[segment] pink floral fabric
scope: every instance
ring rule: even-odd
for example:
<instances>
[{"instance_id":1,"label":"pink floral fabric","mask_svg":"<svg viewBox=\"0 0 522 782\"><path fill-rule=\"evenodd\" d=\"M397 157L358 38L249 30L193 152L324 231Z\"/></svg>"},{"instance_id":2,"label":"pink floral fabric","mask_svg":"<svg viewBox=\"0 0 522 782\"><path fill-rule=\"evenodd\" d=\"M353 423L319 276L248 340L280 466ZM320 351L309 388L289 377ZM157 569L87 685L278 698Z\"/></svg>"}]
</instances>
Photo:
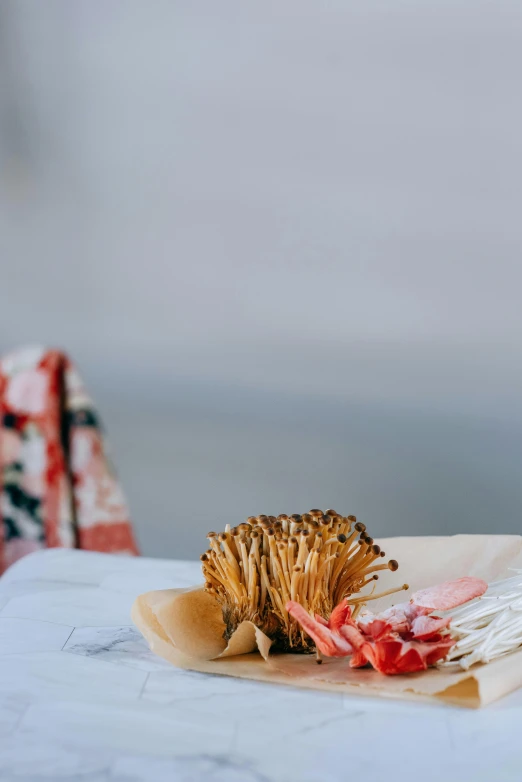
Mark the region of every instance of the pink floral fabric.
<instances>
[{"instance_id":1,"label":"pink floral fabric","mask_svg":"<svg viewBox=\"0 0 522 782\"><path fill-rule=\"evenodd\" d=\"M115 553L134 554L138 553L126 502L108 457L99 417L75 368L63 353L28 347L4 357L0 362L0 572L22 556L45 547L78 548Z\"/></svg>"}]
</instances>

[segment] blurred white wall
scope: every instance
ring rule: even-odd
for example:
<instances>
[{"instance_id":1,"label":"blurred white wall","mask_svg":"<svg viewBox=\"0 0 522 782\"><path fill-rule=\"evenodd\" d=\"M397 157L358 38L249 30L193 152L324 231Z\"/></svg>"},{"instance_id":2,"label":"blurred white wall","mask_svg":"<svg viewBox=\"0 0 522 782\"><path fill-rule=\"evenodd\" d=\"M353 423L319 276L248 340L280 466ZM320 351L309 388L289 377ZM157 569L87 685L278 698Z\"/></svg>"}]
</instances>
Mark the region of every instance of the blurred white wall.
<instances>
[{"instance_id":1,"label":"blurred white wall","mask_svg":"<svg viewBox=\"0 0 522 782\"><path fill-rule=\"evenodd\" d=\"M522 307L521 134L522 10L519 2L439 2L279 0L275 2L152 0L5 0L0 6L0 350L35 341L64 347L80 365L107 422L145 553L195 556L206 530L253 513L292 512L323 504L360 514L377 532L520 531L522 444Z\"/></svg>"}]
</instances>

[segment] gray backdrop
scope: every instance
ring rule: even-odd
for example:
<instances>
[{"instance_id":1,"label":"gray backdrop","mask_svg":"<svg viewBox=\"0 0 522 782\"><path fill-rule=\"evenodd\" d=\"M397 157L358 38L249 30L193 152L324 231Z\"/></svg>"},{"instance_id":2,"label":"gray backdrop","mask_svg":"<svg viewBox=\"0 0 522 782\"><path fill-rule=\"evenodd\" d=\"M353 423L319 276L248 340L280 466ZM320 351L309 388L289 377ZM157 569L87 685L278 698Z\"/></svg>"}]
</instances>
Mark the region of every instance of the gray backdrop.
<instances>
[{"instance_id":1,"label":"gray backdrop","mask_svg":"<svg viewBox=\"0 0 522 782\"><path fill-rule=\"evenodd\" d=\"M279 513L326 505L361 516L375 533L521 532L522 403L521 261L522 9L519 2L269 1L4 0L0 6L0 350L34 341L64 347L78 363L105 417L144 553L191 558L203 549L205 532L253 513Z\"/></svg>"}]
</instances>

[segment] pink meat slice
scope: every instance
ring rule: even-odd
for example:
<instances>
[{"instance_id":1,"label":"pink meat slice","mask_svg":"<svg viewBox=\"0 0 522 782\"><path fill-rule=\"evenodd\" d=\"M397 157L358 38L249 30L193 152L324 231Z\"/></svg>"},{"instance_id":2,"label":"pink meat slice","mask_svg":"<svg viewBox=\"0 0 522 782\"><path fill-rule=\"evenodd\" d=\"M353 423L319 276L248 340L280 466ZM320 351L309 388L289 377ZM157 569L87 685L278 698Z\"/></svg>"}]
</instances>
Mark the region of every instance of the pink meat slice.
<instances>
[{"instance_id":1,"label":"pink meat slice","mask_svg":"<svg viewBox=\"0 0 522 782\"><path fill-rule=\"evenodd\" d=\"M386 621L390 626L392 631L400 633L409 631L412 622L419 616L423 616L429 614L432 609L414 605L411 603L399 603L376 615L368 611L360 618L357 624L365 632L367 632L367 627L376 619Z\"/></svg>"},{"instance_id":2,"label":"pink meat slice","mask_svg":"<svg viewBox=\"0 0 522 782\"><path fill-rule=\"evenodd\" d=\"M365 667L369 662L363 651L357 650L352 654L350 661L350 668L356 668Z\"/></svg>"},{"instance_id":3,"label":"pink meat slice","mask_svg":"<svg viewBox=\"0 0 522 782\"><path fill-rule=\"evenodd\" d=\"M364 646L365 642L365 636L361 633L359 629L353 625L348 624L342 627L340 631L344 639L349 642L353 650L358 651Z\"/></svg>"},{"instance_id":4,"label":"pink meat slice","mask_svg":"<svg viewBox=\"0 0 522 782\"><path fill-rule=\"evenodd\" d=\"M380 640L366 641L358 647L350 663L351 667L360 667L368 660L374 669L386 675L410 673L425 670L431 665L444 658L455 642L449 635L448 637L438 638L432 643L423 643L416 641L407 641L398 637ZM358 643L358 639L348 628L351 641L354 646ZM347 628L343 628L344 633Z\"/></svg>"},{"instance_id":5,"label":"pink meat slice","mask_svg":"<svg viewBox=\"0 0 522 782\"><path fill-rule=\"evenodd\" d=\"M411 629L414 639L420 641L428 640L442 630L448 627L451 621L451 617L442 618L426 616L419 616L412 622Z\"/></svg>"},{"instance_id":6,"label":"pink meat slice","mask_svg":"<svg viewBox=\"0 0 522 782\"><path fill-rule=\"evenodd\" d=\"M342 657L350 655L353 650L348 640L337 634L320 622L310 616L300 604L294 601L288 601L286 605L287 611L298 621L301 626L315 642L318 649L327 656L334 657Z\"/></svg>"},{"instance_id":7,"label":"pink meat slice","mask_svg":"<svg viewBox=\"0 0 522 782\"><path fill-rule=\"evenodd\" d=\"M379 640L390 635L390 634L395 632L393 624L377 617L373 621L364 623L364 626L359 625L359 629L364 631L364 634L375 640Z\"/></svg>"},{"instance_id":8,"label":"pink meat slice","mask_svg":"<svg viewBox=\"0 0 522 782\"><path fill-rule=\"evenodd\" d=\"M318 614L316 612L315 616L315 620L319 623L326 627L328 627L328 622L322 617Z\"/></svg>"},{"instance_id":9,"label":"pink meat slice","mask_svg":"<svg viewBox=\"0 0 522 782\"><path fill-rule=\"evenodd\" d=\"M449 581L417 592L412 596L411 601L415 606L440 611L450 610L484 594L488 587L487 583L481 579L467 576L453 581Z\"/></svg>"},{"instance_id":10,"label":"pink meat slice","mask_svg":"<svg viewBox=\"0 0 522 782\"><path fill-rule=\"evenodd\" d=\"M344 600L333 609L327 624L330 629L335 632L338 632L341 627L351 621L351 607Z\"/></svg>"}]
</instances>

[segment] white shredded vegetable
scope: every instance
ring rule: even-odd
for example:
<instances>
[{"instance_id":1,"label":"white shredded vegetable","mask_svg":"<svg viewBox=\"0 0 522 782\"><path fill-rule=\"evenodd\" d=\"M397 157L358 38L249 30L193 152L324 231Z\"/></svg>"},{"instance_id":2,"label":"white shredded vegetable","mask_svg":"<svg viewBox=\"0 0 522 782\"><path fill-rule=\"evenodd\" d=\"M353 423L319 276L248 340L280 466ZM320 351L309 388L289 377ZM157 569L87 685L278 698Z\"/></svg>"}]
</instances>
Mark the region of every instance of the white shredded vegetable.
<instances>
[{"instance_id":1,"label":"white shredded vegetable","mask_svg":"<svg viewBox=\"0 0 522 782\"><path fill-rule=\"evenodd\" d=\"M452 647L443 665L458 665L465 670L478 663L486 663L514 651L522 645L522 570L516 570L517 576L491 583L483 596L446 614L452 618L450 629L451 634L458 642Z\"/></svg>"}]
</instances>

